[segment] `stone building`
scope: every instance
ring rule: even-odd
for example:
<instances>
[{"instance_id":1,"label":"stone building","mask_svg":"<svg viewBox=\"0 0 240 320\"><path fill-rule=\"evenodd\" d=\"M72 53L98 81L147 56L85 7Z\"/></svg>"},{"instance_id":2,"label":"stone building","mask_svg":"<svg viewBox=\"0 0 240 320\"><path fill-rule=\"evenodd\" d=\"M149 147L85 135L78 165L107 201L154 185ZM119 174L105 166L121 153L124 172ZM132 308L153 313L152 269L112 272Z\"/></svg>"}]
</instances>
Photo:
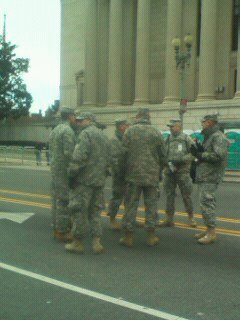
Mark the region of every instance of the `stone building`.
<instances>
[{"instance_id":1,"label":"stone building","mask_svg":"<svg viewBox=\"0 0 240 320\"><path fill-rule=\"evenodd\" d=\"M190 66L185 68L185 79L186 97L188 101L187 111L184 116L184 127L190 129L196 129L200 127L200 118L204 113L218 111L222 119L233 119L240 118L240 54L238 54L238 20L235 0L61 0L61 73L60 94L61 106L70 105L82 110L95 110L99 119L111 125L114 119L120 116L132 117L139 105L149 106L153 116L153 122L164 129L169 118L178 116L180 96L180 76L176 64L172 39L176 37L183 39L186 34L190 33L193 39ZM184 50L183 43L180 50Z\"/></svg>"}]
</instances>

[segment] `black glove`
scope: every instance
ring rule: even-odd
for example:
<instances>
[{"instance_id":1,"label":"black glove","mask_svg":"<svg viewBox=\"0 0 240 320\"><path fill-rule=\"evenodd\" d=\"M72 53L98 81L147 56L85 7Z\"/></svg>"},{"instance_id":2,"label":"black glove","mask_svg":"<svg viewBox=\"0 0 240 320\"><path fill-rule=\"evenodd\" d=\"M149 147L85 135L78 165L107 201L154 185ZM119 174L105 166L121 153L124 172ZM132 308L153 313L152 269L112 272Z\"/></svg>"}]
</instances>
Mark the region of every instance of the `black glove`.
<instances>
[{"instance_id":1,"label":"black glove","mask_svg":"<svg viewBox=\"0 0 240 320\"><path fill-rule=\"evenodd\" d=\"M199 151L198 150L196 146L192 144L190 147L190 151L193 156L197 158L197 155Z\"/></svg>"},{"instance_id":2,"label":"black glove","mask_svg":"<svg viewBox=\"0 0 240 320\"><path fill-rule=\"evenodd\" d=\"M204 152L204 149L202 144L198 141L196 141L196 147L198 152Z\"/></svg>"},{"instance_id":3,"label":"black glove","mask_svg":"<svg viewBox=\"0 0 240 320\"><path fill-rule=\"evenodd\" d=\"M69 177L68 180L68 184L70 189L75 189L77 185L77 182L75 177Z\"/></svg>"},{"instance_id":4,"label":"black glove","mask_svg":"<svg viewBox=\"0 0 240 320\"><path fill-rule=\"evenodd\" d=\"M170 161L175 167L181 164L183 162L179 160L170 160Z\"/></svg>"},{"instance_id":5,"label":"black glove","mask_svg":"<svg viewBox=\"0 0 240 320\"><path fill-rule=\"evenodd\" d=\"M195 156L198 160L202 161L203 160L202 157L203 152L197 152L196 156Z\"/></svg>"}]
</instances>

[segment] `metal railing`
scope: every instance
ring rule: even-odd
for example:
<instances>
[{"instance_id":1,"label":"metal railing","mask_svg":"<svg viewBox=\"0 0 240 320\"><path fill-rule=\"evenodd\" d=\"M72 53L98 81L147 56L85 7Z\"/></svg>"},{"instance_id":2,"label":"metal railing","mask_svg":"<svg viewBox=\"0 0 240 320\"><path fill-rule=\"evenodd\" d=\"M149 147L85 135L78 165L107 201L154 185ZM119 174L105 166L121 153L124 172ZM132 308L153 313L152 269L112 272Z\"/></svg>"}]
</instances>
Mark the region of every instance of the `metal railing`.
<instances>
[{"instance_id":1,"label":"metal railing","mask_svg":"<svg viewBox=\"0 0 240 320\"><path fill-rule=\"evenodd\" d=\"M41 151L37 150L33 147L29 147L9 146L0 146L0 163L10 163L14 164L31 165L45 165L49 164L48 157L48 150L44 149Z\"/></svg>"},{"instance_id":2,"label":"metal railing","mask_svg":"<svg viewBox=\"0 0 240 320\"><path fill-rule=\"evenodd\" d=\"M48 154L48 150L44 149L40 152L33 147L6 146L0 146L0 162L27 165L48 165L49 163ZM228 151L228 164L227 169L232 170L240 170L240 150L234 151Z\"/></svg>"}]
</instances>

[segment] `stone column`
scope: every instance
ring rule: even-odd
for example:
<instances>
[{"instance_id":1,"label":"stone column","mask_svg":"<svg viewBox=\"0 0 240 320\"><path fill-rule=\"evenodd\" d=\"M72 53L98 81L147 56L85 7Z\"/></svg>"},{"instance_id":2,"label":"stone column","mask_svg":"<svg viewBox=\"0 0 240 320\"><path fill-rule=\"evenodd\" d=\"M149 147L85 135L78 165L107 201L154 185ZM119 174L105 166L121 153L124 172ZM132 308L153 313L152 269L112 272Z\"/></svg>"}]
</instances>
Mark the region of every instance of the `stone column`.
<instances>
[{"instance_id":1,"label":"stone column","mask_svg":"<svg viewBox=\"0 0 240 320\"><path fill-rule=\"evenodd\" d=\"M134 100L135 92L135 65L136 35L136 28L135 24L136 14L136 8L134 0L128 0L124 2L123 13L123 19L124 23L123 28L123 88L122 105L129 105L133 104Z\"/></svg>"},{"instance_id":2,"label":"stone column","mask_svg":"<svg viewBox=\"0 0 240 320\"><path fill-rule=\"evenodd\" d=\"M215 74L216 66L215 68L216 52L216 44L217 22L217 0L202 0L202 11L201 34L200 47L199 70L199 91L197 99L199 101L215 100Z\"/></svg>"},{"instance_id":3,"label":"stone column","mask_svg":"<svg viewBox=\"0 0 240 320\"><path fill-rule=\"evenodd\" d=\"M168 5L167 12L167 33L166 56L166 64L165 87L165 97L163 103L169 103L179 100L179 73L176 69L176 63L174 53L174 49L172 45L172 40L176 37L181 38L182 20L182 0L168 0L167 5Z\"/></svg>"},{"instance_id":4,"label":"stone column","mask_svg":"<svg viewBox=\"0 0 240 320\"><path fill-rule=\"evenodd\" d=\"M238 42L237 59L237 71L236 86L236 90L235 97L233 98L240 99L240 16L238 16Z\"/></svg>"},{"instance_id":5,"label":"stone column","mask_svg":"<svg viewBox=\"0 0 240 320\"><path fill-rule=\"evenodd\" d=\"M123 82L122 75L122 37L123 39L122 31L122 27L123 23L122 18L122 0L111 0L110 5L110 24L109 31L110 29L109 38L109 67L108 90L108 105L118 105L122 104L122 80Z\"/></svg>"},{"instance_id":6,"label":"stone column","mask_svg":"<svg viewBox=\"0 0 240 320\"><path fill-rule=\"evenodd\" d=\"M108 45L109 37L109 0L99 0L98 3L98 57L97 64L98 70L97 93L97 100L98 106L102 106L106 105L108 96L107 98L108 66L108 55L109 49Z\"/></svg>"},{"instance_id":7,"label":"stone column","mask_svg":"<svg viewBox=\"0 0 240 320\"><path fill-rule=\"evenodd\" d=\"M185 68L186 76L185 80L186 92L186 97L189 101L193 101L196 99L197 93L196 73L197 57L197 36L198 14L198 4L199 6L198 0L185 0L183 3L183 30L182 34L183 38L189 33L191 34L193 39L191 55L190 66Z\"/></svg>"},{"instance_id":8,"label":"stone column","mask_svg":"<svg viewBox=\"0 0 240 320\"><path fill-rule=\"evenodd\" d=\"M135 104L140 104L149 103L150 71L150 4L151 0L138 0L137 21L137 38L136 59L136 63L135 94Z\"/></svg>"},{"instance_id":9,"label":"stone column","mask_svg":"<svg viewBox=\"0 0 240 320\"><path fill-rule=\"evenodd\" d=\"M85 82L84 105L96 105L97 101L97 0L88 0L87 4L86 37L86 54L85 59L86 63Z\"/></svg>"}]
</instances>

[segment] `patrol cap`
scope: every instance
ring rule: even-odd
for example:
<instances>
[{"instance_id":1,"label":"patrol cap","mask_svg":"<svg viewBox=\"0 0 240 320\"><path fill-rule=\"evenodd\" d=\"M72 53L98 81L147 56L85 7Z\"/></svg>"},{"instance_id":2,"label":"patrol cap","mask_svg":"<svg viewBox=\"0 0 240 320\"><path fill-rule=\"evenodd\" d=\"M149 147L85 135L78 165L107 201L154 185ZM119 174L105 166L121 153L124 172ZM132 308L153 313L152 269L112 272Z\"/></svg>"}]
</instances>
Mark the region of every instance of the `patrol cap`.
<instances>
[{"instance_id":1,"label":"patrol cap","mask_svg":"<svg viewBox=\"0 0 240 320\"><path fill-rule=\"evenodd\" d=\"M122 124L129 124L128 120L125 118L119 118L115 119L115 125L118 126Z\"/></svg>"},{"instance_id":2,"label":"patrol cap","mask_svg":"<svg viewBox=\"0 0 240 320\"><path fill-rule=\"evenodd\" d=\"M218 115L220 114L216 113L212 113L214 114L208 114L203 117L201 121L201 122L205 121L210 120L217 122L218 122Z\"/></svg>"},{"instance_id":3,"label":"patrol cap","mask_svg":"<svg viewBox=\"0 0 240 320\"><path fill-rule=\"evenodd\" d=\"M180 124L181 126L181 120L179 119L170 119L168 124L166 125L169 127L177 125L175 124Z\"/></svg>"},{"instance_id":4,"label":"patrol cap","mask_svg":"<svg viewBox=\"0 0 240 320\"><path fill-rule=\"evenodd\" d=\"M71 114L75 114L75 110L73 108L67 107L62 107L60 110L60 114L63 115Z\"/></svg>"},{"instance_id":5,"label":"patrol cap","mask_svg":"<svg viewBox=\"0 0 240 320\"><path fill-rule=\"evenodd\" d=\"M137 117L145 118L149 118L150 114L150 112L149 108L145 107L140 107L137 112L137 116L136 114Z\"/></svg>"},{"instance_id":6,"label":"patrol cap","mask_svg":"<svg viewBox=\"0 0 240 320\"><path fill-rule=\"evenodd\" d=\"M79 113L76 117L76 120L81 120L88 119L94 122L96 121L96 118L94 114L90 112L81 112L83 113Z\"/></svg>"}]
</instances>

